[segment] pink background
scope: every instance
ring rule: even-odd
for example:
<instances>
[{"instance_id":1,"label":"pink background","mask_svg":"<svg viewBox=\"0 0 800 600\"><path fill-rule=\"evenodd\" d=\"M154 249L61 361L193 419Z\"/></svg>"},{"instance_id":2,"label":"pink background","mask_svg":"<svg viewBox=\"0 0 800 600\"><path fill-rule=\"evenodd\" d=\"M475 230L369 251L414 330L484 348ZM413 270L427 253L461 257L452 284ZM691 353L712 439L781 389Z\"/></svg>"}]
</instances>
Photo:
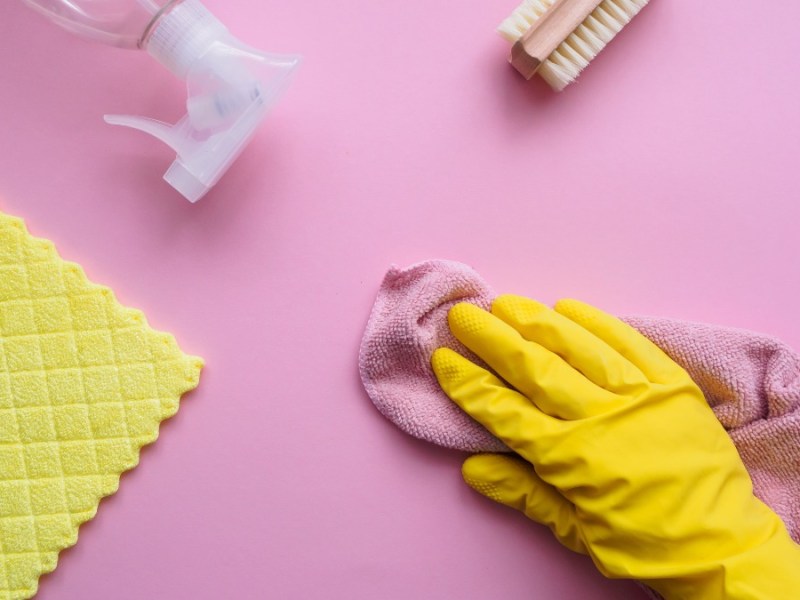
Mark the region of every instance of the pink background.
<instances>
[{"instance_id":1,"label":"pink background","mask_svg":"<svg viewBox=\"0 0 800 600\"><path fill-rule=\"evenodd\" d=\"M214 192L193 207L160 180L173 156L167 148L140 134L103 125L104 112L143 114L174 121L181 115L182 85L145 55L97 46L69 37L14 0L0 6L0 206L26 219L34 234L53 239L64 257L81 262L93 279L112 286L124 303L143 308L154 326L174 332L185 350L207 359L202 383L132 472L41 586L42 600L176 598L206 599L641 598L633 583L604 581L588 560L563 550L546 531L475 495L459 479L460 454L425 445L400 433L375 410L360 386L356 365L358 344L378 285L387 267L437 257L461 260L477 268L499 291L524 293L546 301L573 295L619 314L641 313L715 322L769 332L800 348L798 260L800 204L800 36L795 35L800 3L781 0L754 16L752 2L733 0L654 0L567 93L554 95L540 82L526 83L505 64L507 45L492 32L515 2L208 0L207 4L244 40L275 52L302 51L306 60L294 84L254 142Z\"/></svg>"}]
</instances>

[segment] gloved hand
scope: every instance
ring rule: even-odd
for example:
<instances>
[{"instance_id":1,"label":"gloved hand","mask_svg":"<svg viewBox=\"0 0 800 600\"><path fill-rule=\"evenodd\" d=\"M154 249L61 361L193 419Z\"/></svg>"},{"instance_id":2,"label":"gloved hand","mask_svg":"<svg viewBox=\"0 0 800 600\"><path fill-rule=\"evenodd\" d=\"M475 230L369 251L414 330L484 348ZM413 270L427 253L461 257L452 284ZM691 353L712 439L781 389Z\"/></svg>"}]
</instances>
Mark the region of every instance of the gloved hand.
<instances>
[{"instance_id":1,"label":"gloved hand","mask_svg":"<svg viewBox=\"0 0 800 600\"><path fill-rule=\"evenodd\" d=\"M800 599L800 547L792 541L778 516L753 495L751 480L733 444L690 376L651 342L625 323L588 305L572 300L559 301L553 310L538 302L515 296L503 296L494 301L491 313L469 304L457 304L448 315L452 333L503 379L444 347L435 352L431 363L441 386L451 399L508 445L519 456L483 454L468 458L463 467L464 480L479 493L524 512L528 517L549 527L561 542L573 550L588 554L606 577L639 579L669 599L792 600Z\"/></svg>"}]
</instances>

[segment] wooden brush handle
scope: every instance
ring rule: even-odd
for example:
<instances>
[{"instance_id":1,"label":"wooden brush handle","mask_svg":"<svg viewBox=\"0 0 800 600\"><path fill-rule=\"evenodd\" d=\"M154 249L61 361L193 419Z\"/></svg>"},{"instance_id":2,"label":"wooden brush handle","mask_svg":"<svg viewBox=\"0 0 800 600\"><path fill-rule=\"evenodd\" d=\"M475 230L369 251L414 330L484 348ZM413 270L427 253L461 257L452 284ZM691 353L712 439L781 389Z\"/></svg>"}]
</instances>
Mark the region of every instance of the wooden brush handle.
<instances>
[{"instance_id":1,"label":"wooden brush handle","mask_svg":"<svg viewBox=\"0 0 800 600\"><path fill-rule=\"evenodd\" d=\"M526 32L512 47L510 59L511 64L527 79L531 79L541 65L558 47L604 0L557 0Z\"/></svg>"}]
</instances>

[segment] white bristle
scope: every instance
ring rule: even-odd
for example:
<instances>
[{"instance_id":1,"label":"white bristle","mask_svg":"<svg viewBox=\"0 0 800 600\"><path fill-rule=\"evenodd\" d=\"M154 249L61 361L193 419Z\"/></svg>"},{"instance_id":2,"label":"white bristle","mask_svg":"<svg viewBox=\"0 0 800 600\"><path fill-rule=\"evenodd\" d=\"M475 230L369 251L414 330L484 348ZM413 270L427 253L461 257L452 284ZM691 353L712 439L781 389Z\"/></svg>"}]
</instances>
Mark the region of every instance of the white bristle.
<instances>
[{"instance_id":1,"label":"white bristle","mask_svg":"<svg viewBox=\"0 0 800 600\"><path fill-rule=\"evenodd\" d=\"M538 72L554 90L560 91L575 80L583 69L650 0L605 0L592 13L541 65ZM513 44L520 39L531 26L554 4L556 0L524 0L517 8L498 28L500 35Z\"/></svg>"},{"instance_id":2,"label":"white bristle","mask_svg":"<svg viewBox=\"0 0 800 600\"><path fill-rule=\"evenodd\" d=\"M516 42L532 25L536 21L552 6L555 0L524 0L514 11L511 15L504 20L497 29L498 33L508 41L512 43Z\"/></svg>"}]
</instances>

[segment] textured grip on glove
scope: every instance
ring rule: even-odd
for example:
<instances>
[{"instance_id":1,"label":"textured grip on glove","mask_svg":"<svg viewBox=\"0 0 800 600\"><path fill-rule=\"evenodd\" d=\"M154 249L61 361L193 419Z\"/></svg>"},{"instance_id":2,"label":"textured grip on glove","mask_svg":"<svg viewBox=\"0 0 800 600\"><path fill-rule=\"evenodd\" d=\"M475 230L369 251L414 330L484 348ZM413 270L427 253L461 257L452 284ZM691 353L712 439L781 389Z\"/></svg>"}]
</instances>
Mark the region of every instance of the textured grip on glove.
<instances>
[{"instance_id":1,"label":"textured grip on glove","mask_svg":"<svg viewBox=\"0 0 800 600\"><path fill-rule=\"evenodd\" d=\"M431 364L444 391L457 404L520 455L530 466L492 455L475 456L464 463L465 480L478 491L549 526L565 546L587 553L605 576L639 579L669 598L729 600L795 598L800 587L800 548L791 541L780 518L753 495L752 483L738 453L690 376L661 350L628 325L594 307L572 300L560 301L553 310L537 302L514 296L503 296L494 301L491 313L472 305L458 304L448 314L451 331L462 344L487 364L493 373L446 348L435 351Z\"/></svg>"}]
</instances>

